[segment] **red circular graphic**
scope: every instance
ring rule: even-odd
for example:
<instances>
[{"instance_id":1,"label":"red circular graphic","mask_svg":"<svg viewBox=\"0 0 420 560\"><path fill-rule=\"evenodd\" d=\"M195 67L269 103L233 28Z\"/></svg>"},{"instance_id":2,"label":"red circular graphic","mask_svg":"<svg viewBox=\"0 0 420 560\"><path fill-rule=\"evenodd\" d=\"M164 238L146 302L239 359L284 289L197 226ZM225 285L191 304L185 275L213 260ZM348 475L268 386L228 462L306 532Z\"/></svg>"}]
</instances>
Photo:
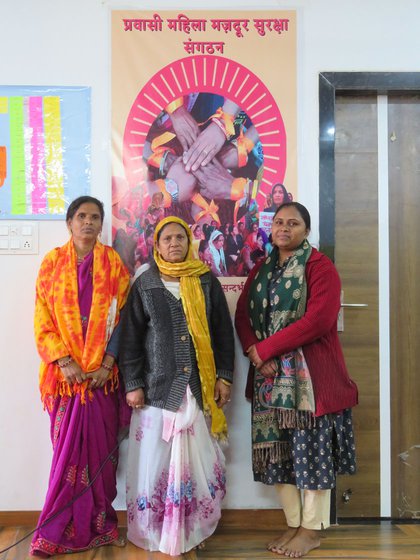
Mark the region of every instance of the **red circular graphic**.
<instances>
[{"instance_id":1,"label":"red circular graphic","mask_svg":"<svg viewBox=\"0 0 420 560\"><path fill-rule=\"evenodd\" d=\"M264 161L264 170L256 199L259 209L264 207L265 197L275 183L283 183L286 169L286 133L281 113L273 97L263 82L251 71L235 61L220 56L194 56L175 61L160 70L150 79L137 96L128 115L123 140L123 163L130 188L143 182L145 170L142 155L145 139L153 122L165 106L181 96L196 92L206 92L221 95L237 104L250 118L257 131L262 145Z\"/></svg>"}]
</instances>

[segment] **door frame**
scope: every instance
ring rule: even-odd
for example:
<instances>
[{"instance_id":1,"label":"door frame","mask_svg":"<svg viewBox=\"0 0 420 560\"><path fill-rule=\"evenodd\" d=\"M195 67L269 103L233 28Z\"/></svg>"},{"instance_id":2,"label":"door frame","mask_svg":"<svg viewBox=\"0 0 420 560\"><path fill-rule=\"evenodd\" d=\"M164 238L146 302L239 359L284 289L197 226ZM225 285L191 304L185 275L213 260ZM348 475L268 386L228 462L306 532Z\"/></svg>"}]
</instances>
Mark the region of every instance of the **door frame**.
<instances>
[{"instance_id":1,"label":"door frame","mask_svg":"<svg viewBox=\"0 0 420 560\"><path fill-rule=\"evenodd\" d=\"M420 72L320 72L319 78L319 229L320 250L327 255L334 261L335 239L335 163L334 158L335 136L335 99L337 94L344 93L368 93L385 94L393 92L420 92Z\"/></svg>"},{"instance_id":2,"label":"door frame","mask_svg":"<svg viewBox=\"0 0 420 560\"><path fill-rule=\"evenodd\" d=\"M335 103L336 95L345 93L386 95L392 93L420 93L420 72L320 72L319 77L319 233L320 250L331 258L334 263L335 257L335 189ZM388 488L392 503L394 499L394 481L391 461L390 483L392 488ZM335 504L337 496L333 496L332 503L331 520L336 516ZM392 438L390 442L392 449ZM393 511L395 506L391 505ZM390 516L389 512L386 516Z\"/></svg>"}]
</instances>

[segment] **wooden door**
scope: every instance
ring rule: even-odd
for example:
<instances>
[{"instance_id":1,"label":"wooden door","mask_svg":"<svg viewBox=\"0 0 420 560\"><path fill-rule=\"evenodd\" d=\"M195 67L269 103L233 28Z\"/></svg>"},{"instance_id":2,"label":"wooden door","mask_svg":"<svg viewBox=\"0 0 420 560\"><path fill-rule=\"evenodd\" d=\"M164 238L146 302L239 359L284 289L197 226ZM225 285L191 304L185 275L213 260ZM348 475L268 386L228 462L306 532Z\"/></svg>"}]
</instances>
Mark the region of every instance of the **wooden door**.
<instances>
[{"instance_id":1,"label":"wooden door","mask_svg":"<svg viewBox=\"0 0 420 560\"><path fill-rule=\"evenodd\" d=\"M380 517L380 470L379 379L378 273L378 202L377 109L376 96L338 96L336 98L335 120L335 262L341 278L345 303L367 304L367 307L344 307L344 330L340 336L349 373L359 387L359 404L353 411L356 442L358 471L355 476L339 476L337 486L337 517Z\"/></svg>"},{"instance_id":2,"label":"wooden door","mask_svg":"<svg viewBox=\"0 0 420 560\"><path fill-rule=\"evenodd\" d=\"M420 376L419 372L420 356L420 160L420 95L406 95L388 95L389 155L390 256L390 289L391 391L392 517L420 518Z\"/></svg>"}]
</instances>

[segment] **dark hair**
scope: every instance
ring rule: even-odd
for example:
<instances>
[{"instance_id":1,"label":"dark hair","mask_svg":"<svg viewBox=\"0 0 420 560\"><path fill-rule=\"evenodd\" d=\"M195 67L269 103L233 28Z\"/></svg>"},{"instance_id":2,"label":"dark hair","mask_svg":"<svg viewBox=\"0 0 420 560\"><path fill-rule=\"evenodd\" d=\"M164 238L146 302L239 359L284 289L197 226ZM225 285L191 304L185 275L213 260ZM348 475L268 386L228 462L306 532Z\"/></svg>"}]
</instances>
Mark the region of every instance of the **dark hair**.
<instances>
[{"instance_id":1,"label":"dark hair","mask_svg":"<svg viewBox=\"0 0 420 560\"><path fill-rule=\"evenodd\" d=\"M209 244L208 240L204 239L202 240L201 240L199 244L198 251L200 253L204 253L204 252L209 245Z\"/></svg>"},{"instance_id":2,"label":"dark hair","mask_svg":"<svg viewBox=\"0 0 420 560\"><path fill-rule=\"evenodd\" d=\"M168 225L175 224L180 226L185 231L187 238L189 244L189 233L183 225L178 222L173 221L175 222L170 221L172 222L168 222L158 231L157 236L157 242L159 242L161 234Z\"/></svg>"},{"instance_id":3,"label":"dark hair","mask_svg":"<svg viewBox=\"0 0 420 560\"><path fill-rule=\"evenodd\" d=\"M258 229L257 238L259 237L263 238L262 239L265 246L268 242L268 238L266 232L261 228Z\"/></svg>"},{"instance_id":4,"label":"dark hair","mask_svg":"<svg viewBox=\"0 0 420 560\"><path fill-rule=\"evenodd\" d=\"M67 210L66 218L66 222L72 219L82 204L89 203L94 203L98 208L100 213L101 219L102 224L104 220L104 206L102 202L96 198L86 195L77 198L71 202Z\"/></svg>"},{"instance_id":5,"label":"dark hair","mask_svg":"<svg viewBox=\"0 0 420 560\"><path fill-rule=\"evenodd\" d=\"M287 202L282 204L277 208L277 209L273 217L273 220L280 210L287 207L294 207L299 213L305 224L307 230L311 230L311 220L310 215L306 207L301 204L297 202Z\"/></svg>"},{"instance_id":6,"label":"dark hair","mask_svg":"<svg viewBox=\"0 0 420 560\"><path fill-rule=\"evenodd\" d=\"M280 183L275 183L277 184L274 184L271 191L271 195L273 195L274 191L277 187L280 187L283 193L283 199L285 202L290 200L290 196L286 189L284 185Z\"/></svg>"}]
</instances>

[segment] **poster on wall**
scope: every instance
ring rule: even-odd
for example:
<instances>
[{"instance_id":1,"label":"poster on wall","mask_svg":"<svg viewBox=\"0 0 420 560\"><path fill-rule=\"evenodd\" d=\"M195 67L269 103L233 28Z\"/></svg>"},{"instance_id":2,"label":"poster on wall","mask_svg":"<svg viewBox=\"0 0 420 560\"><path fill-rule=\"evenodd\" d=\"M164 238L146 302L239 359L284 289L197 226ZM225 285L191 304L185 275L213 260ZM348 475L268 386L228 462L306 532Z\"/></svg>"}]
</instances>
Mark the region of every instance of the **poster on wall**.
<instances>
[{"instance_id":1,"label":"poster on wall","mask_svg":"<svg viewBox=\"0 0 420 560\"><path fill-rule=\"evenodd\" d=\"M77 196L90 192L90 145L91 141L90 110L90 87L0 86L0 219L58 219L64 217L69 203Z\"/></svg>"},{"instance_id":2,"label":"poster on wall","mask_svg":"<svg viewBox=\"0 0 420 560\"><path fill-rule=\"evenodd\" d=\"M283 201L296 197L297 180L296 139L296 13L292 11L157 11L112 11L112 175L113 243L133 275L136 269L152 257L154 225L164 216L177 215L188 223L193 233L195 255L209 264L228 290L237 290L232 277L245 277L255 262L269 247L270 220L276 207Z\"/></svg>"}]
</instances>

